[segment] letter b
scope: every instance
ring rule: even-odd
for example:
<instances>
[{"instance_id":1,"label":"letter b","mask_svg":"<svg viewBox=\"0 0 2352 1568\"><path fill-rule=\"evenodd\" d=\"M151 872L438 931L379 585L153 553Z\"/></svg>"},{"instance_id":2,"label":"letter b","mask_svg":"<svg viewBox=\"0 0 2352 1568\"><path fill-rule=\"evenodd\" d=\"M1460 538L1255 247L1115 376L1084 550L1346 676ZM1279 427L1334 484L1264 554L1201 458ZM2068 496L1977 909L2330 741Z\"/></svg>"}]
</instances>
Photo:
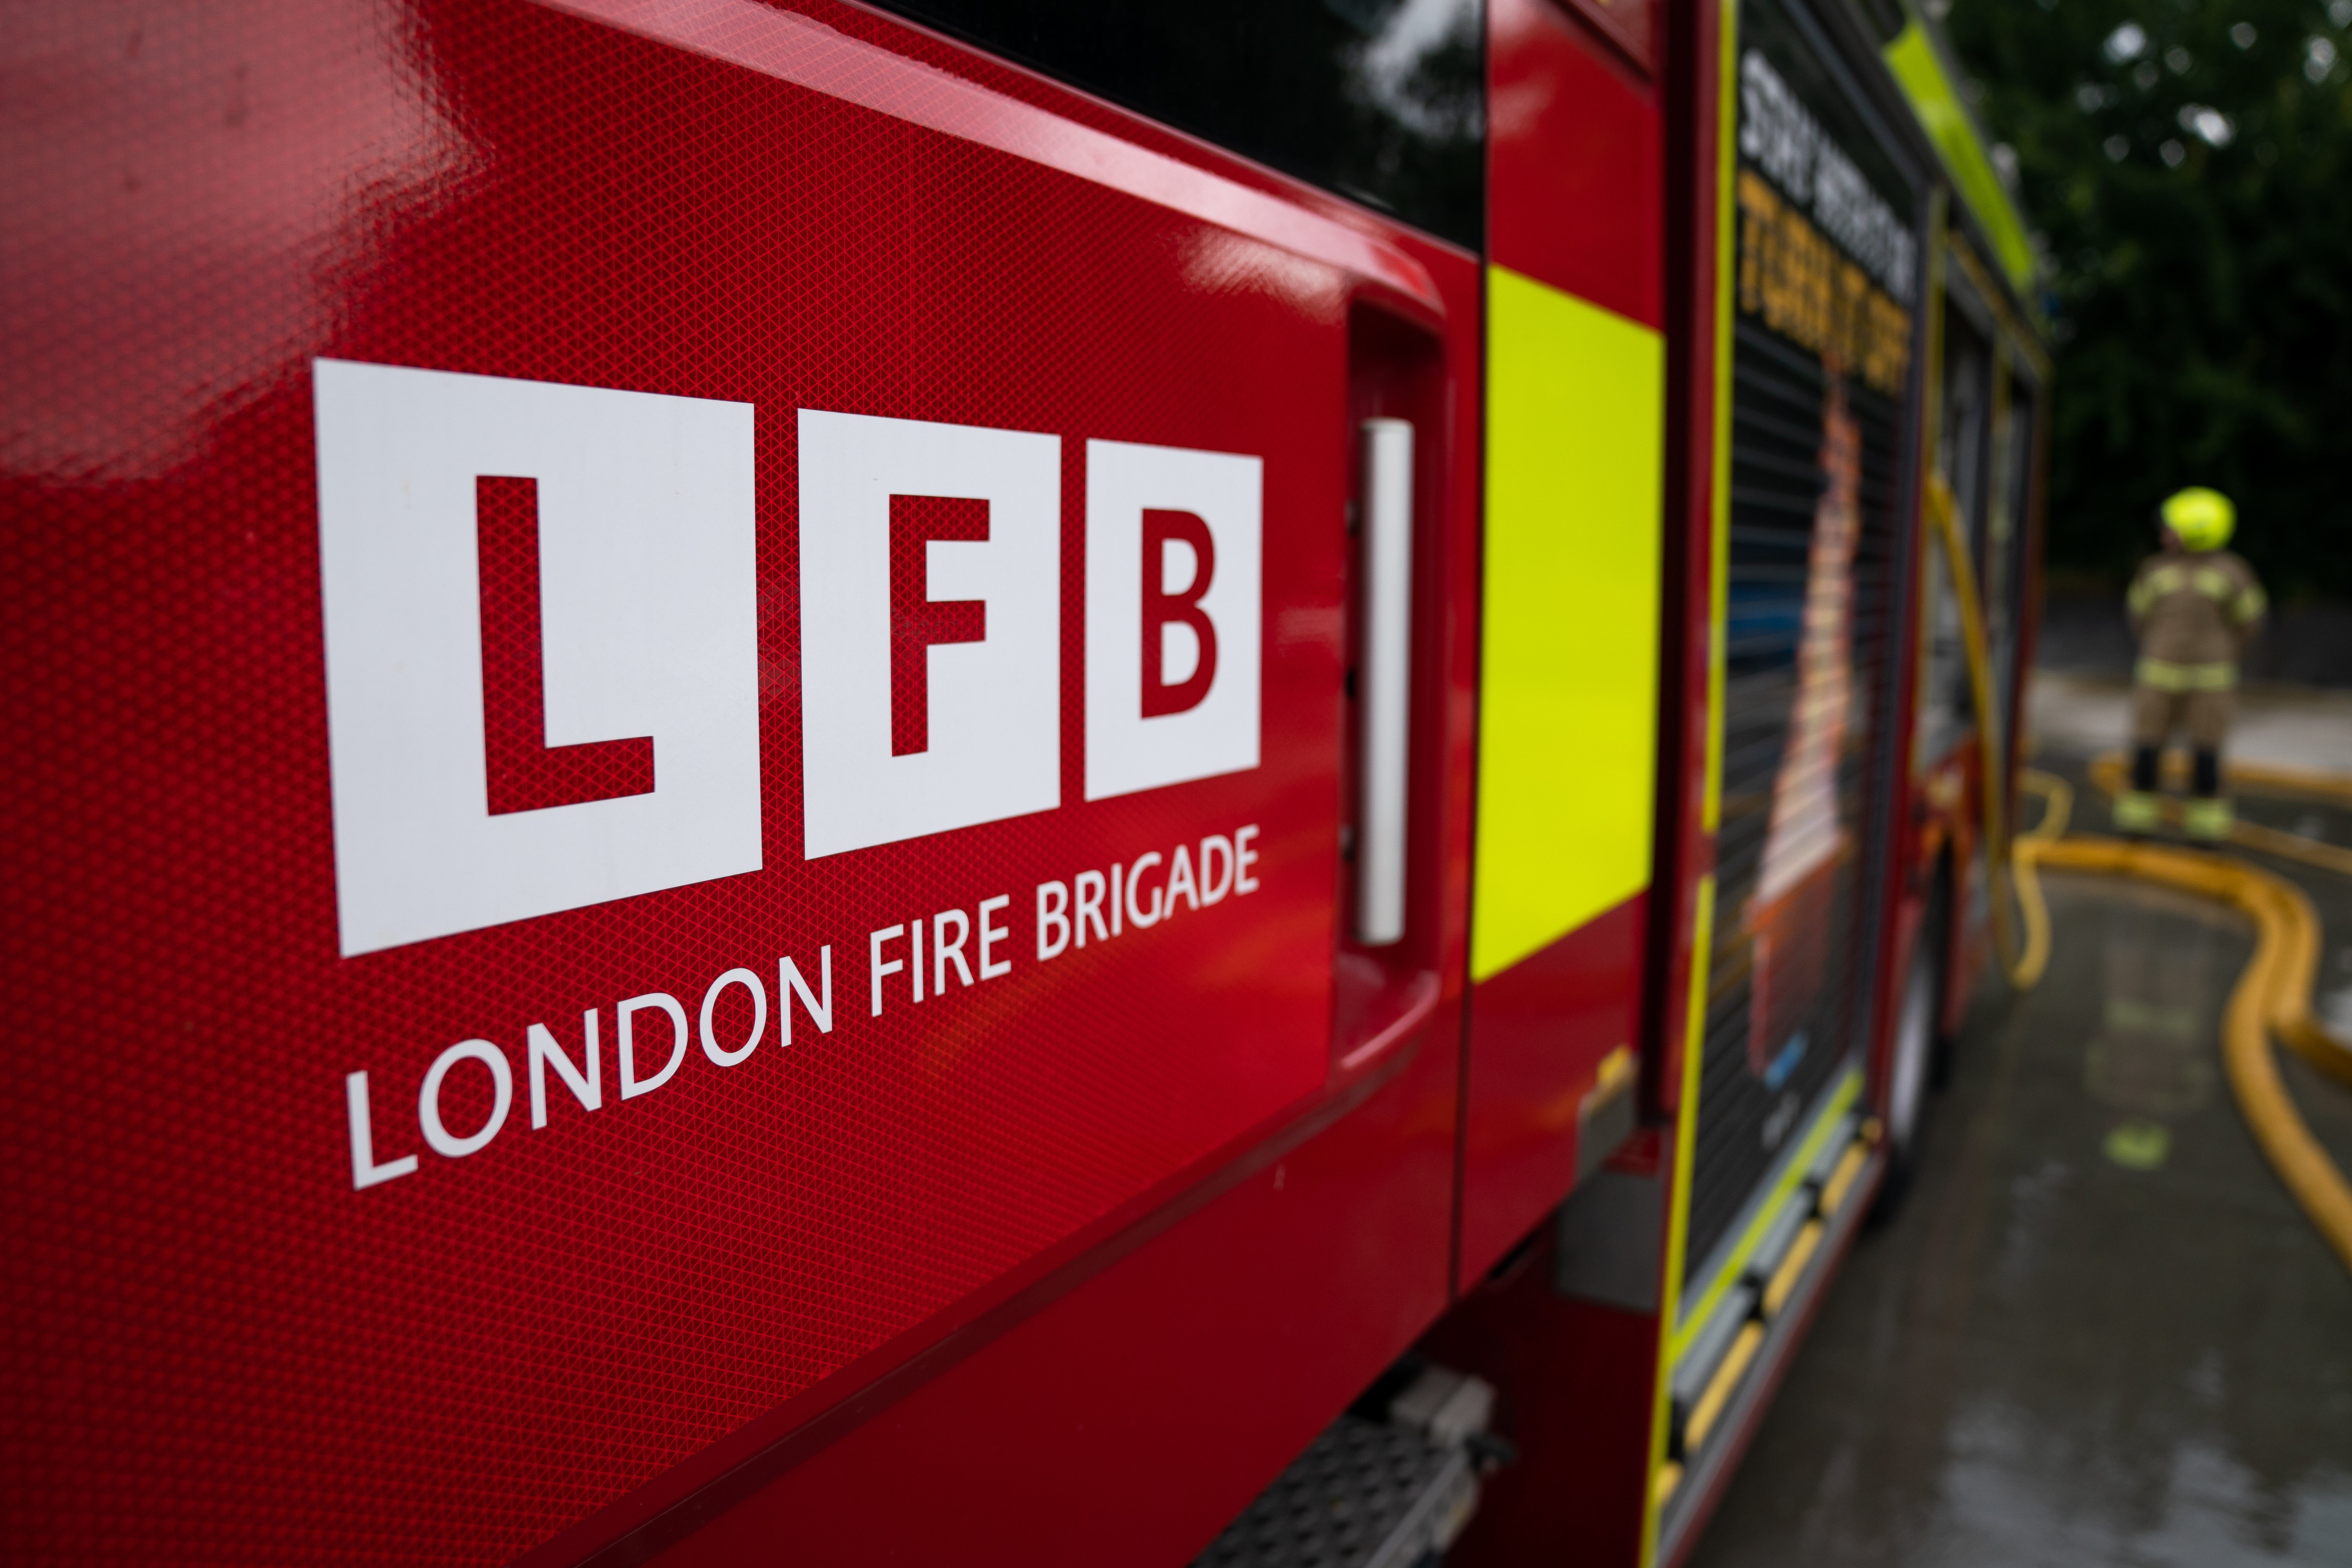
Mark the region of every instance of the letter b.
<instances>
[{"instance_id":1,"label":"letter b","mask_svg":"<svg viewBox=\"0 0 2352 1568\"><path fill-rule=\"evenodd\" d=\"M1147 719L1183 712L1198 707L1213 684L1218 658L1215 626L1199 605L1214 580L1215 551L1210 531L1201 518L1192 512L1146 509L1142 513L1142 552L1140 580L1140 714ZM1198 648L1192 672L1181 682L1168 683L1163 668L1165 632L1171 622L1190 628ZM1167 544L1173 540L1190 546L1193 563L1189 586L1175 594L1166 592Z\"/></svg>"},{"instance_id":2,"label":"letter b","mask_svg":"<svg viewBox=\"0 0 2352 1568\"><path fill-rule=\"evenodd\" d=\"M1259 761L1263 459L1251 456L1096 440L1087 442L1086 799L1099 799L1255 768ZM1176 626L1189 634L1197 656L1181 678L1171 681L1166 647Z\"/></svg>"}]
</instances>

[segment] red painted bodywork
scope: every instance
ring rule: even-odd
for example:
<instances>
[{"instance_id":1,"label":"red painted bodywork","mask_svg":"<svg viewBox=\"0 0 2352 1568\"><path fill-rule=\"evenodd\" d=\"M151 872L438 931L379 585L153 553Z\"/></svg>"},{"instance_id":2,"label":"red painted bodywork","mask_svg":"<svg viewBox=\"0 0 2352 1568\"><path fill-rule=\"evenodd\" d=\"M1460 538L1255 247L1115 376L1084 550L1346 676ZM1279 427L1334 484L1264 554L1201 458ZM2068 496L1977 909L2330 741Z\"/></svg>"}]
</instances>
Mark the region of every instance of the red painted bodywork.
<instances>
[{"instance_id":1,"label":"red painted bodywork","mask_svg":"<svg viewBox=\"0 0 2352 1568\"><path fill-rule=\"evenodd\" d=\"M1718 9L1703 5L1667 13L1670 51L1661 78L1668 137L1664 217L1668 335L1664 613L1660 673L1659 873L1653 894L1652 994L1659 999L1643 1062L1644 1107L1662 1121L1672 1121L1681 1104L1692 972L1702 962L1700 884L1715 868L1715 835L1706 816L1711 736L1716 497L1720 123L1724 101L1717 66L1723 46Z\"/></svg>"},{"instance_id":2,"label":"red painted bodywork","mask_svg":"<svg viewBox=\"0 0 2352 1568\"><path fill-rule=\"evenodd\" d=\"M1503 1391L1496 1417L1521 1460L1486 1483L1478 1516L1452 1555L1466 1564L1545 1561L1571 1544L1580 1561L1637 1563L1647 1501L1661 1317L1561 1297L1552 1287L1553 1237L1542 1221L1575 1184L1577 1110L1601 1055L1622 1044L1641 1051L1641 1105L1667 1122L1643 1131L1613 1163L1672 1187L1671 1132L1700 875L1711 865L1712 839L1703 830L1708 670L1713 310L1711 242L1678 231L1713 232L1712 195L1670 207L1662 85L1647 75L1651 18L1646 8L1564 10L1541 0L1493 0L1489 11L1492 93L1490 216L1495 260L1667 334L1668 471L1662 576L1657 869L1650 890L1474 988L1465 1152L1463 1302L1420 1347L1432 1359L1483 1375ZM1714 99L1706 94L1675 116L1693 181L1712 193ZM1637 20L1643 48L1625 58L1626 34L1605 24ZM1659 26L1670 41L1690 19L1675 15ZM1698 25L1712 40L1713 11L1703 6Z\"/></svg>"},{"instance_id":3,"label":"red painted bodywork","mask_svg":"<svg viewBox=\"0 0 2352 1568\"><path fill-rule=\"evenodd\" d=\"M1563 0L1574 12L1622 53L1629 64L1643 74L1654 74L1664 5L1651 0Z\"/></svg>"},{"instance_id":4,"label":"red painted bodywork","mask_svg":"<svg viewBox=\"0 0 2352 1568\"><path fill-rule=\"evenodd\" d=\"M1664 327L1663 135L1655 89L1574 14L1550 0L1491 0L1488 5L1489 141L1489 241L1491 260L1656 330Z\"/></svg>"},{"instance_id":5,"label":"red painted bodywork","mask_svg":"<svg viewBox=\"0 0 2352 1568\"><path fill-rule=\"evenodd\" d=\"M725 1500L731 1509L660 1560L688 1565L788 1557L866 1563L1186 1563L1444 1307L1456 1055L1435 1040L1370 1102L1038 1311L1010 1314L1006 1330L810 1458L796 1447L775 1457L781 1474Z\"/></svg>"},{"instance_id":6,"label":"red painted bodywork","mask_svg":"<svg viewBox=\"0 0 2352 1568\"><path fill-rule=\"evenodd\" d=\"M1637 1047L1642 1031L1640 983L1647 921L1647 897L1638 895L1523 962L1477 984L1472 991L1468 1087L1465 1121L1461 1274L1465 1283L1484 1274L1567 1195L1575 1183L1579 1160L1580 1112L1594 1086L1600 1063L1612 1048Z\"/></svg>"},{"instance_id":7,"label":"red painted bodywork","mask_svg":"<svg viewBox=\"0 0 2352 1568\"><path fill-rule=\"evenodd\" d=\"M1489 213L1493 261L1655 329L1663 327L1661 128L1654 91L1582 22L1549 0L1495 0L1488 9L1491 98ZM1642 984L1649 923L1647 896L1636 896L1474 988L1465 1129L1460 1274L1465 1283L1484 1273L1569 1193L1578 1167L1579 1111L1608 1052L1643 1044Z\"/></svg>"},{"instance_id":8,"label":"red painted bodywork","mask_svg":"<svg viewBox=\"0 0 2352 1568\"><path fill-rule=\"evenodd\" d=\"M375 12L286 5L138 25L67 9L11 31L11 97L41 105L56 154L14 163L6 594L12 727L9 973L23 1026L66 1047L28 1058L9 1120L8 1523L21 1560L473 1561L592 1552L734 1471L738 1490L900 1394L889 1430L956 1433L958 1485L1105 1496L1103 1424L1122 1410L1171 1443L1232 1453L1223 1479L1173 1466L1157 1505L1128 1488L1106 1557L1184 1556L1444 1306L1448 1291L1475 603L1477 268L1468 257L902 25L844 5L496 3ZM344 959L337 956L309 365L315 356L748 402L755 416L765 871ZM1062 805L1055 811L803 863L797 640L793 417L802 407L1053 433L1063 439ZM1094 803L1083 800L1084 443L1102 437L1265 458L1264 761L1256 770ZM730 966L833 951L835 1026L723 1071L696 1055L657 1094L507 1129L481 1152L353 1191L342 1075L372 1074L378 1160L418 1151L415 1086L445 1045L482 1036L520 1062L526 1024L576 1039L579 1010L658 989L693 1002ZM1417 415L1423 480L1412 920L1403 944L1339 963L1354 416ZM1255 823L1262 889L1045 963L1024 918L1034 884ZM1011 976L866 1016L866 931L1010 893ZM796 1470L794 1541L895 1517L905 1464ZM965 1512L953 1558L1025 1554L1034 1522ZM448 1096L451 1126L478 1125L489 1098L482 1074ZM690 1509L629 1542L640 1555L695 1521Z\"/></svg>"}]
</instances>

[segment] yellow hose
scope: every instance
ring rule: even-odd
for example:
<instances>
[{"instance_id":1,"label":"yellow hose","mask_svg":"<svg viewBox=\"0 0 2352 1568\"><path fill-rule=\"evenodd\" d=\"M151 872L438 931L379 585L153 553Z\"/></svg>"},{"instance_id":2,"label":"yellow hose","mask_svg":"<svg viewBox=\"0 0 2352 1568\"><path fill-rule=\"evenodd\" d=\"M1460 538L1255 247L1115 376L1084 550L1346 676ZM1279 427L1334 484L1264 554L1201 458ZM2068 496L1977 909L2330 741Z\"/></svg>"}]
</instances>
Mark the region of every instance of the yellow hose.
<instances>
[{"instance_id":1,"label":"yellow hose","mask_svg":"<svg viewBox=\"0 0 2352 1568\"><path fill-rule=\"evenodd\" d=\"M1955 589L1984 761L1982 796L1994 938L2003 969L2021 990L2036 985L2047 968L2051 941L2049 918L2034 868L2039 864L2143 878L2228 902L2253 918L2259 933L2256 952L2232 993L2222 1026L2225 1070L2247 1122L2279 1176L2347 1268L2352 1268L2352 1188L2309 1131L2286 1092L2267 1037L2273 1033L2317 1067L2352 1087L2352 1047L2314 1021L2308 1007L2318 952L2318 921L2306 896L2284 879L2232 858L2104 838L2063 838L2073 795L2062 779L2030 772L2024 783L2050 800L2041 823L2013 842L2006 837L2004 749L1997 721L1980 598L1950 490L1938 475L1929 477L1926 511L1943 548ZM2294 770L2240 767L2231 770L2233 783L2352 803L2352 781ZM2234 835L2239 842L2279 853L2274 841L2293 840L2287 854L2352 874L2352 855L2308 838L2257 828ZM2121 779L2119 758L2103 758L2094 765L2094 781L2111 790ZM2019 900L2026 929L2021 948L2013 931L2003 879Z\"/></svg>"},{"instance_id":2,"label":"yellow hose","mask_svg":"<svg viewBox=\"0 0 2352 1568\"><path fill-rule=\"evenodd\" d=\"M2011 971L2011 979L2021 990L2037 985L2046 970L2052 945L2052 925L2036 869L2036 850L2063 837L2072 815L2073 789L2063 779L2036 771L2025 774L2024 786L2044 795L2047 802L2042 819L2032 829L2016 837L2010 846L2011 876L2026 927L2023 951Z\"/></svg>"},{"instance_id":3,"label":"yellow hose","mask_svg":"<svg viewBox=\"0 0 2352 1568\"><path fill-rule=\"evenodd\" d=\"M2224 770L2231 784L2277 795L2302 795L2352 805L2352 776L2262 763L2231 762Z\"/></svg>"}]
</instances>

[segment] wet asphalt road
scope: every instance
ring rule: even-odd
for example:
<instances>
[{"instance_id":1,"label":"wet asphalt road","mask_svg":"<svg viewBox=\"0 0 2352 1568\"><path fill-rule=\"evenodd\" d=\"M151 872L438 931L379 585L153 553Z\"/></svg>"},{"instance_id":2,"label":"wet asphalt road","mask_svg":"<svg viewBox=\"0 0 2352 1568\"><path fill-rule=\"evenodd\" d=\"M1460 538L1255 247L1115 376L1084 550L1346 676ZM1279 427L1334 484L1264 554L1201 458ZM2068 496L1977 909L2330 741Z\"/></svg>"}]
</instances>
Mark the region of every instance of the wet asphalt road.
<instances>
[{"instance_id":1,"label":"wet asphalt road","mask_svg":"<svg viewBox=\"0 0 2352 1568\"><path fill-rule=\"evenodd\" d=\"M2247 923L2204 902L2145 885L2055 875L2047 879L2057 942L2042 987L2020 996L1989 981L1958 1042L1950 1082L1936 1100L1920 1173L1899 1210L1860 1241L1691 1562L1693 1568L2227 1568L2240 1564L2352 1564L2352 1279L2273 1175L2238 1113L2220 1066L2219 1017L2252 941ZM2271 861L2313 893L2326 928L2319 987L2339 1030L2352 1028L2352 880ZM2342 1166L2352 1171L2352 1094L2287 1057L2283 1067L2297 1107ZM2249 818L2352 847L2352 812L2246 799ZM2105 831L2105 803L2086 790L2077 801L2077 828Z\"/></svg>"}]
</instances>

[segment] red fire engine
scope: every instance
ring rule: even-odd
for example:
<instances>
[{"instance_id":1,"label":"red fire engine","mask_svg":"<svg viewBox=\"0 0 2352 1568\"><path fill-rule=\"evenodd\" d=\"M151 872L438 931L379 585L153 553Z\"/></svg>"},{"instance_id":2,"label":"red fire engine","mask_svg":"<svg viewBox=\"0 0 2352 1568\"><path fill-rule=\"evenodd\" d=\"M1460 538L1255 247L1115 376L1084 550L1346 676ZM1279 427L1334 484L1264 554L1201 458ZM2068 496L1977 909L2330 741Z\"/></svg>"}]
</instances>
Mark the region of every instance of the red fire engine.
<instances>
[{"instance_id":1,"label":"red fire engine","mask_svg":"<svg viewBox=\"0 0 2352 1568\"><path fill-rule=\"evenodd\" d=\"M1675 1563L1687 1552L1872 1200L1895 1191L1983 942L1979 820L2030 658L2042 360L2024 237L1931 35L1885 0L1350 0L1106 6L953 0L247 0L206 10L39 6L6 27L7 977L19 1024L7 1132L6 1533L22 1563ZM1968 531L2005 711L1971 704L1953 584L1919 520L1940 485Z\"/></svg>"}]
</instances>

